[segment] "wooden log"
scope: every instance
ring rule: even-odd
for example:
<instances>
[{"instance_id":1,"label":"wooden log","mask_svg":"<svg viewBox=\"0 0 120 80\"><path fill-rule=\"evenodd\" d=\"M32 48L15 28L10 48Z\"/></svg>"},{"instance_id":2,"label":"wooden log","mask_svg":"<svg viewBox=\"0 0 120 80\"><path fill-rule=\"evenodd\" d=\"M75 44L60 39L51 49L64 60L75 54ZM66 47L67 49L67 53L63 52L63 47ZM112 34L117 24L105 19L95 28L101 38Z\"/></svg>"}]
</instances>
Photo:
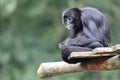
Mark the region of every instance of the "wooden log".
<instances>
[{"instance_id":1,"label":"wooden log","mask_svg":"<svg viewBox=\"0 0 120 80\"><path fill-rule=\"evenodd\" d=\"M38 76L42 78L50 77L63 74L68 73L78 72L87 71L98 71L107 70L111 70L120 69L120 56L118 55L113 57L107 56L95 58L90 59L88 62L73 64L69 64L65 62L61 61L62 62L54 62L42 63L38 69L37 72Z\"/></svg>"}]
</instances>

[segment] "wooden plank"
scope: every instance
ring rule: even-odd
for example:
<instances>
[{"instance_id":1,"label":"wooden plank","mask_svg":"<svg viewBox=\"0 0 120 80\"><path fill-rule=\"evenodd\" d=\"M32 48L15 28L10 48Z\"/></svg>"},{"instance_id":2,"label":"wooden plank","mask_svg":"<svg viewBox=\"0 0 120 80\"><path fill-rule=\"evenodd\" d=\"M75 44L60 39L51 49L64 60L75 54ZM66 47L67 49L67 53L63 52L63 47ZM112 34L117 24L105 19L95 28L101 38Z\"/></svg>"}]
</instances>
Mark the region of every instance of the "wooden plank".
<instances>
[{"instance_id":1,"label":"wooden plank","mask_svg":"<svg viewBox=\"0 0 120 80\"><path fill-rule=\"evenodd\" d=\"M83 51L81 55L81 52L72 52L70 56L70 58L95 58L108 56L115 56L117 54L93 54L95 55L91 54L85 54L87 53L83 54Z\"/></svg>"},{"instance_id":2,"label":"wooden plank","mask_svg":"<svg viewBox=\"0 0 120 80\"><path fill-rule=\"evenodd\" d=\"M120 44L117 44L117 45L110 47L106 47L96 48L91 51L85 52L72 52L70 56L70 58L94 58L99 57L103 56L101 57L108 56L120 55Z\"/></svg>"}]
</instances>

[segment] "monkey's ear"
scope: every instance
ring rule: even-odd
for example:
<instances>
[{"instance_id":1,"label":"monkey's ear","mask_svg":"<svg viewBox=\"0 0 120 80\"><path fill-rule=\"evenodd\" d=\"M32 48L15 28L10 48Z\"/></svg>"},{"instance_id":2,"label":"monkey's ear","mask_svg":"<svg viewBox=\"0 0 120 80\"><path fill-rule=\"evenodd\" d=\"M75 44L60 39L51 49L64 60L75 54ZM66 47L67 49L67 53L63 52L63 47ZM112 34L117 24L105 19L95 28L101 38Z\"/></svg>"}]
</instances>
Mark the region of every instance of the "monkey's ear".
<instances>
[{"instance_id":1,"label":"monkey's ear","mask_svg":"<svg viewBox=\"0 0 120 80\"><path fill-rule=\"evenodd\" d=\"M74 12L75 15L78 16L79 16L81 12L79 8L73 8Z\"/></svg>"}]
</instances>

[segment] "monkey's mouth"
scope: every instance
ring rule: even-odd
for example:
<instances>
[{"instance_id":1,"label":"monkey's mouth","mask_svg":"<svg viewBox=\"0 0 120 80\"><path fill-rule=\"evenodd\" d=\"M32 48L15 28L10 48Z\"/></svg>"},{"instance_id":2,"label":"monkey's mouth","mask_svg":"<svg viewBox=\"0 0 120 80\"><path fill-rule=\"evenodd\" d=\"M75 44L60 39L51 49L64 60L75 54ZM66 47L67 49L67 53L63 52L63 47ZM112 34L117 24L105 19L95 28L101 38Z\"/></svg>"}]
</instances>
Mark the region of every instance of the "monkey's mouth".
<instances>
[{"instance_id":1,"label":"monkey's mouth","mask_svg":"<svg viewBox=\"0 0 120 80\"><path fill-rule=\"evenodd\" d=\"M73 28L74 25L72 24L68 24L70 25L66 25L66 26L69 30Z\"/></svg>"}]
</instances>

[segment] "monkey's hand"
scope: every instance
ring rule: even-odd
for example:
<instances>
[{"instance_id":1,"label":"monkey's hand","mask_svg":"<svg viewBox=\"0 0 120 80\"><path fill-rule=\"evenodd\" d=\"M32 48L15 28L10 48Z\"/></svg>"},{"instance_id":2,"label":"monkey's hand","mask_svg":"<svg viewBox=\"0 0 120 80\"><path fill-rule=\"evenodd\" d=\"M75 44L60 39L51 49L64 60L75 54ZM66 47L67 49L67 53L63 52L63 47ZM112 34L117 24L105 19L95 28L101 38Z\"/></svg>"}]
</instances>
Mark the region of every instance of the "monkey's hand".
<instances>
[{"instance_id":1,"label":"monkey's hand","mask_svg":"<svg viewBox=\"0 0 120 80\"><path fill-rule=\"evenodd\" d=\"M69 43L70 38L67 38L67 39L60 43L59 44L59 48L61 49L66 48L71 45L67 44Z\"/></svg>"},{"instance_id":2,"label":"monkey's hand","mask_svg":"<svg viewBox=\"0 0 120 80\"><path fill-rule=\"evenodd\" d=\"M62 49L60 50L67 48L69 46L67 45L62 42L60 43L59 44L59 49Z\"/></svg>"}]
</instances>

